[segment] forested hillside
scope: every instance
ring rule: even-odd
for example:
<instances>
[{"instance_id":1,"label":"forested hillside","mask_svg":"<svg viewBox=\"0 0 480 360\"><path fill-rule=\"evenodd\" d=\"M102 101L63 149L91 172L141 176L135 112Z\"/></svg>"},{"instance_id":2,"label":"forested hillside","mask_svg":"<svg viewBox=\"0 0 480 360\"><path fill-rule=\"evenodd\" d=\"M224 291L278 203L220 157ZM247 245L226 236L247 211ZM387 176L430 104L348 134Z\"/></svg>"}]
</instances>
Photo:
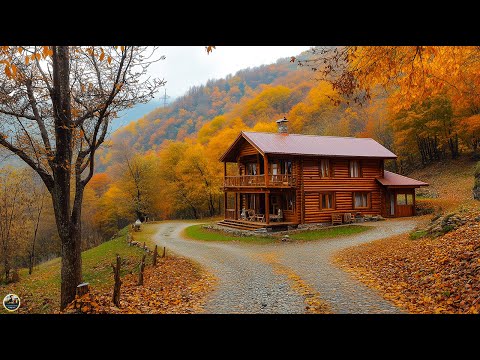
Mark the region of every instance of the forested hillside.
<instances>
[{"instance_id":1,"label":"forested hillside","mask_svg":"<svg viewBox=\"0 0 480 360\"><path fill-rule=\"evenodd\" d=\"M209 81L206 85L193 88L167 108L159 108L115 133L111 145L101 155L101 166L107 170L95 176L90 191L95 191L92 200L98 205L92 216L101 228L113 230L127 220L148 215L165 218L213 216L220 213L222 197L220 187L222 170L218 158L241 130L276 131L275 120L286 116L289 121L289 132L296 133L343 136L371 137L399 155L398 160L388 163L386 168L404 173L447 157L455 158L462 152L476 150L479 126L478 115L458 118L448 94L438 94L405 109L393 105L394 92L388 93L378 86L372 89L368 102L357 102L335 90L331 82L317 80L310 67L298 65L298 59L308 59L311 54L303 54L293 62L289 59L280 59L274 64L243 70L224 79Z\"/></svg>"},{"instance_id":2,"label":"forested hillside","mask_svg":"<svg viewBox=\"0 0 480 360\"><path fill-rule=\"evenodd\" d=\"M398 84L388 91L377 81L373 81L368 101L356 102L332 82L318 80L317 73L308 66L299 66L298 59L310 60L313 54L302 54L293 62L289 59L280 59L276 63L240 71L224 79L212 80L201 86L191 88L189 92L166 108L160 107L115 132L108 147L99 149L96 173L86 188L82 214L84 246L91 247L137 218L152 217L156 219L181 218L198 218L219 215L222 208L223 194L221 190L223 169L219 157L242 130L276 131L275 120L287 116L290 133L346 136L371 137L398 155L398 161L387 163L387 168L405 174L446 158L455 158L466 153L476 156L480 135L480 122L475 97L457 96L448 91L437 91L426 97L416 89L417 98L397 101L399 94L411 85ZM44 235L54 233L54 223L41 223L38 241L42 243ZM464 80L469 87L475 85L474 71L468 71L456 84ZM18 208L18 213L29 214L30 231L35 231L34 211ZM28 174L12 174L18 170L10 169L3 176L4 180L31 176ZM59 252L59 243L55 242L55 249L37 255L43 259ZM52 208L46 203L42 217L53 218ZM27 255L21 259L22 265L28 265L29 259ZM378 78L384 73L371 71ZM12 192L4 191L2 195L11 196ZM393 64L382 64L382 69L387 68ZM410 67L401 69L405 74ZM416 94L411 90L406 95ZM25 249L30 245L26 240ZM401 49L406 52L414 49Z\"/></svg>"}]
</instances>

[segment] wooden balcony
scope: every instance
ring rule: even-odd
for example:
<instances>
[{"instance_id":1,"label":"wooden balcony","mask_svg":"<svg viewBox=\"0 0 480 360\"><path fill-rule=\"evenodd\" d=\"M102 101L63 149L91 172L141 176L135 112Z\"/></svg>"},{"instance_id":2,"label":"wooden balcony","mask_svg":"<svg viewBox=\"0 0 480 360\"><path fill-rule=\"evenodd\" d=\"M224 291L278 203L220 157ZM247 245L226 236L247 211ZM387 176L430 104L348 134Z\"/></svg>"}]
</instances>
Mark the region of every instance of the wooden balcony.
<instances>
[{"instance_id":1,"label":"wooden balcony","mask_svg":"<svg viewBox=\"0 0 480 360\"><path fill-rule=\"evenodd\" d=\"M232 187L236 188L245 187L266 187L266 179L265 175L243 175L239 176L224 176L224 187L227 188ZM292 187L296 185L296 181L293 175L281 174L275 175L268 175L268 187Z\"/></svg>"}]
</instances>

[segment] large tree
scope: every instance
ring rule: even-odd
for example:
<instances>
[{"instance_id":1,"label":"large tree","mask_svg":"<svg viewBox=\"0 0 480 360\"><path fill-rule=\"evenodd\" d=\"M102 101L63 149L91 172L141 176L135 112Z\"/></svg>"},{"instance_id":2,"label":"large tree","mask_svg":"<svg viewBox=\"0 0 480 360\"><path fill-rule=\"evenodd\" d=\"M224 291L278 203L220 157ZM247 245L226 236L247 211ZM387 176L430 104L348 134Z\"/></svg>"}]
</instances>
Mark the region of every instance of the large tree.
<instances>
[{"instance_id":1,"label":"large tree","mask_svg":"<svg viewBox=\"0 0 480 360\"><path fill-rule=\"evenodd\" d=\"M62 246L61 289L61 309L74 299L76 286L82 282L81 263L81 212L84 189L94 174L96 152L107 136L110 122L116 117L118 112L139 103L144 103L151 99L164 81L149 78L146 73L148 66L159 58L154 58L154 48L129 46L103 47L48 46L36 47L22 47L5 46L0 48L0 63L3 68L0 77L0 145L11 151L38 173L51 195L58 231Z\"/></svg>"},{"instance_id":2,"label":"large tree","mask_svg":"<svg viewBox=\"0 0 480 360\"><path fill-rule=\"evenodd\" d=\"M362 103L373 95L377 91L388 91L397 110L409 108L413 104L418 103L435 96L448 94L456 110L466 116L470 116L480 113L480 47L476 46L339 46L337 47L322 47L312 48L309 56L296 59L292 56L292 62L296 62L301 66L310 67L316 74L318 79L329 81L338 93L356 102Z\"/></svg>"}]
</instances>

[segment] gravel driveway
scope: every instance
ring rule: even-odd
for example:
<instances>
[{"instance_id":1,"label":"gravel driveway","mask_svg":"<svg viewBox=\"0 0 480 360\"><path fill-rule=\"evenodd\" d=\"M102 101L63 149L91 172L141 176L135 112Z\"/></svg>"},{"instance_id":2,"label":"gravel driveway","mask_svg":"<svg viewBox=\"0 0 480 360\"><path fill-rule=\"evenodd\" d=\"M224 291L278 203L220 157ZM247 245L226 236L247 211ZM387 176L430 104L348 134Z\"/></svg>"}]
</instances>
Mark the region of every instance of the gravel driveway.
<instances>
[{"instance_id":1,"label":"gravel driveway","mask_svg":"<svg viewBox=\"0 0 480 360\"><path fill-rule=\"evenodd\" d=\"M205 309L206 313L305 313L305 305L303 296L292 290L291 283L286 274L279 274L269 262L261 260L267 256L273 257L279 265L290 270L299 276L315 290L319 292L321 299L327 303L334 313L400 313L399 309L370 289L331 263L331 255L344 248L398 234L411 231L416 224L416 220L411 218L390 220L368 224L375 228L367 232L342 238L305 242L277 243L261 245L255 244L194 241L183 239L181 233L183 229L193 224L192 222L171 221L158 224L158 231L155 237L156 242L177 254L193 259L212 271L218 278L218 286L211 294Z\"/></svg>"}]
</instances>

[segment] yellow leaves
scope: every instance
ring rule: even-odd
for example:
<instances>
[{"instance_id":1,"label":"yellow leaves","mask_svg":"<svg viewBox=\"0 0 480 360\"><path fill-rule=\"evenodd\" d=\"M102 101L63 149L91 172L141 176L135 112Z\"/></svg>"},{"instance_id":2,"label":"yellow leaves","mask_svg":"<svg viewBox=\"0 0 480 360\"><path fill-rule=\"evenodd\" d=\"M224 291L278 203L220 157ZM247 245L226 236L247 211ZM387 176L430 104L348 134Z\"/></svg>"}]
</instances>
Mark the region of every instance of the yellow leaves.
<instances>
[{"instance_id":1,"label":"yellow leaves","mask_svg":"<svg viewBox=\"0 0 480 360\"><path fill-rule=\"evenodd\" d=\"M125 46L120 46L121 52L124 52L125 50Z\"/></svg>"},{"instance_id":2,"label":"yellow leaves","mask_svg":"<svg viewBox=\"0 0 480 360\"><path fill-rule=\"evenodd\" d=\"M25 64L28 65L30 61L30 57L28 56L26 56L25 59Z\"/></svg>"},{"instance_id":3,"label":"yellow leaves","mask_svg":"<svg viewBox=\"0 0 480 360\"><path fill-rule=\"evenodd\" d=\"M102 61L103 61L104 57L105 59L105 54L103 48L101 48L101 53L99 57L99 60Z\"/></svg>"},{"instance_id":4,"label":"yellow leaves","mask_svg":"<svg viewBox=\"0 0 480 360\"><path fill-rule=\"evenodd\" d=\"M216 47L214 46L207 46L205 47L206 49L207 54L211 53Z\"/></svg>"},{"instance_id":5,"label":"yellow leaves","mask_svg":"<svg viewBox=\"0 0 480 360\"><path fill-rule=\"evenodd\" d=\"M111 56L108 56L107 59L108 64L111 64L112 58Z\"/></svg>"}]
</instances>

